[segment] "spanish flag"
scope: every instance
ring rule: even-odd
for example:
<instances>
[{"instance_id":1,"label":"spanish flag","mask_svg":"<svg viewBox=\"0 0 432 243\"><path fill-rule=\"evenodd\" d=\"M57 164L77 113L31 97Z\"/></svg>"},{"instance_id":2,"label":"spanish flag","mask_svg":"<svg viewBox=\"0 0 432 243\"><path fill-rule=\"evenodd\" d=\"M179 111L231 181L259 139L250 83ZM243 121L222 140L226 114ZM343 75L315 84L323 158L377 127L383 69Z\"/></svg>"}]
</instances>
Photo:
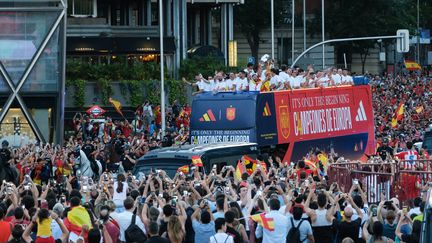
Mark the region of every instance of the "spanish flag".
<instances>
[{"instance_id":1,"label":"spanish flag","mask_svg":"<svg viewBox=\"0 0 432 243\"><path fill-rule=\"evenodd\" d=\"M270 82L271 81L267 80L263 82L260 89L260 92L266 92L270 91Z\"/></svg>"},{"instance_id":2,"label":"spanish flag","mask_svg":"<svg viewBox=\"0 0 432 243\"><path fill-rule=\"evenodd\" d=\"M192 163L194 166L203 167L203 164L201 159L200 156L194 155L196 156L192 156Z\"/></svg>"},{"instance_id":3,"label":"spanish flag","mask_svg":"<svg viewBox=\"0 0 432 243\"><path fill-rule=\"evenodd\" d=\"M121 103L118 101L111 98L109 98L109 101L115 109L117 113L118 112L121 116L124 116L121 110L122 108Z\"/></svg>"},{"instance_id":4,"label":"spanish flag","mask_svg":"<svg viewBox=\"0 0 432 243\"><path fill-rule=\"evenodd\" d=\"M85 208L81 206L77 206L73 208L67 213L67 217L64 221L65 225L70 232L75 232L78 236L81 232L81 229L83 225L88 225L90 228L92 225L89 214Z\"/></svg>"},{"instance_id":5,"label":"spanish flag","mask_svg":"<svg viewBox=\"0 0 432 243\"><path fill-rule=\"evenodd\" d=\"M404 103L401 103L396 110L391 122L392 129L393 127L394 129L397 125L398 121L402 120L404 113Z\"/></svg>"},{"instance_id":6,"label":"spanish flag","mask_svg":"<svg viewBox=\"0 0 432 243\"><path fill-rule=\"evenodd\" d=\"M417 106L416 109L415 108L417 114L421 114L419 113L423 112L424 108L423 105L419 105L421 106Z\"/></svg>"},{"instance_id":7,"label":"spanish flag","mask_svg":"<svg viewBox=\"0 0 432 243\"><path fill-rule=\"evenodd\" d=\"M184 173L185 174L189 174L189 166L188 165L184 165L184 166L179 167L177 171L180 172Z\"/></svg>"},{"instance_id":8,"label":"spanish flag","mask_svg":"<svg viewBox=\"0 0 432 243\"><path fill-rule=\"evenodd\" d=\"M417 63L413 61L407 60L404 61L405 67L406 69L410 71L412 71L421 70L421 66Z\"/></svg>"},{"instance_id":9,"label":"spanish flag","mask_svg":"<svg viewBox=\"0 0 432 243\"><path fill-rule=\"evenodd\" d=\"M275 227L273 218L266 218L265 215L267 213L262 213L260 214L252 215L250 216L252 220L256 222L260 225L265 229L270 230L268 231L273 231Z\"/></svg>"},{"instance_id":10,"label":"spanish flag","mask_svg":"<svg viewBox=\"0 0 432 243\"><path fill-rule=\"evenodd\" d=\"M245 154L242 158L242 159L244 162L245 168L246 166L246 171L249 175L253 173L255 171L257 163L257 160L255 160L246 155Z\"/></svg>"},{"instance_id":11,"label":"spanish flag","mask_svg":"<svg viewBox=\"0 0 432 243\"><path fill-rule=\"evenodd\" d=\"M236 167L235 176L237 180L241 180L241 178L242 174L246 172L246 170L244 166L242 165L240 161L239 160Z\"/></svg>"}]
</instances>

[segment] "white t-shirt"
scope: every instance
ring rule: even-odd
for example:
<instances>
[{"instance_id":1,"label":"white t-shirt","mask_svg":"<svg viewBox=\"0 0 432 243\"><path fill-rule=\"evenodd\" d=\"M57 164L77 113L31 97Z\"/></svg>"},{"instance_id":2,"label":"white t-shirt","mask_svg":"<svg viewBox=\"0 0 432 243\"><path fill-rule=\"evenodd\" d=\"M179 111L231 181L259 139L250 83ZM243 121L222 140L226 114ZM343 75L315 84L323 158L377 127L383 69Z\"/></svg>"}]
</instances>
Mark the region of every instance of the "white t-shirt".
<instances>
[{"instance_id":1,"label":"white t-shirt","mask_svg":"<svg viewBox=\"0 0 432 243\"><path fill-rule=\"evenodd\" d=\"M210 237L210 243L233 243L233 237L225 233L216 233L216 234Z\"/></svg>"},{"instance_id":2,"label":"white t-shirt","mask_svg":"<svg viewBox=\"0 0 432 243\"><path fill-rule=\"evenodd\" d=\"M110 214L113 219L117 222L120 228L120 237L119 237L121 241L126 241L125 236L125 232L126 230L130 225L132 221L133 213L128 211L127 211L120 213L116 213L114 212ZM146 234L146 230L144 225L139 216L140 215L137 215L135 220L135 224Z\"/></svg>"},{"instance_id":3,"label":"white t-shirt","mask_svg":"<svg viewBox=\"0 0 432 243\"><path fill-rule=\"evenodd\" d=\"M226 82L223 80L221 81L216 82L216 84L214 88L214 90L219 91L226 91L227 87Z\"/></svg>"},{"instance_id":4,"label":"white t-shirt","mask_svg":"<svg viewBox=\"0 0 432 243\"><path fill-rule=\"evenodd\" d=\"M341 77L343 83L353 83L353 79L352 76L348 75L344 76L342 76L342 79Z\"/></svg>"},{"instance_id":5,"label":"white t-shirt","mask_svg":"<svg viewBox=\"0 0 432 243\"><path fill-rule=\"evenodd\" d=\"M247 85L248 87L248 82L247 78L240 79L242 78L238 77L236 80L236 90L239 91L244 90L248 90L247 87L248 89Z\"/></svg>"},{"instance_id":6,"label":"white t-shirt","mask_svg":"<svg viewBox=\"0 0 432 243\"><path fill-rule=\"evenodd\" d=\"M281 82L281 81L278 75L273 76L270 80L270 86L275 85L275 88L278 89L280 88Z\"/></svg>"},{"instance_id":7,"label":"white t-shirt","mask_svg":"<svg viewBox=\"0 0 432 243\"><path fill-rule=\"evenodd\" d=\"M262 83L263 82L255 83L254 81L250 81L249 84L249 91L260 91Z\"/></svg>"},{"instance_id":8,"label":"white t-shirt","mask_svg":"<svg viewBox=\"0 0 432 243\"><path fill-rule=\"evenodd\" d=\"M235 84L236 86L236 80L227 79L226 82L225 80L227 90L233 90L234 86Z\"/></svg>"},{"instance_id":9,"label":"white t-shirt","mask_svg":"<svg viewBox=\"0 0 432 243\"><path fill-rule=\"evenodd\" d=\"M332 74L332 76L331 76L333 80L335 85L337 85L341 84L342 80L342 79L341 75L337 74Z\"/></svg>"},{"instance_id":10,"label":"white t-shirt","mask_svg":"<svg viewBox=\"0 0 432 243\"><path fill-rule=\"evenodd\" d=\"M118 202L121 206L123 203L123 202L127 197L127 192L128 184L126 182L122 182L123 184L123 188L122 192L118 193L117 190L118 186L118 182L116 181L117 182L114 182L113 190L114 188L113 200L116 204L116 206Z\"/></svg>"},{"instance_id":11,"label":"white t-shirt","mask_svg":"<svg viewBox=\"0 0 432 243\"><path fill-rule=\"evenodd\" d=\"M293 88L300 88L303 81L303 77L301 76L295 76L297 77L292 77L292 81L291 84L290 82L291 88L295 89Z\"/></svg>"},{"instance_id":12,"label":"white t-shirt","mask_svg":"<svg viewBox=\"0 0 432 243\"><path fill-rule=\"evenodd\" d=\"M323 76L325 77L321 77L318 81L318 84L321 86L326 87L330 86L330 80L327 76Z\"/></svg>"},{"instance_id":13,"label":"white t-shirt","mask_svg":"<svg viewBox=\"0 0 432 243\"><path fill-rule=\"evenodd\" d=\"M288 82L290 78L290 77L286 72L282 71L279 73L279 77L283 83Z\"/></svg>"},{"instance_id":14,"label":"white t-shirt","mask_svg":"<svg viewBox=\"0 0 432 243\"><path fill-rule=\"evenodd\" d=\"M201 80L201 81L197 83L199 90L201 90L207 92L213 91L214 82L213 80L209 81L208 81Z\"/></svg>"}]
</instances>

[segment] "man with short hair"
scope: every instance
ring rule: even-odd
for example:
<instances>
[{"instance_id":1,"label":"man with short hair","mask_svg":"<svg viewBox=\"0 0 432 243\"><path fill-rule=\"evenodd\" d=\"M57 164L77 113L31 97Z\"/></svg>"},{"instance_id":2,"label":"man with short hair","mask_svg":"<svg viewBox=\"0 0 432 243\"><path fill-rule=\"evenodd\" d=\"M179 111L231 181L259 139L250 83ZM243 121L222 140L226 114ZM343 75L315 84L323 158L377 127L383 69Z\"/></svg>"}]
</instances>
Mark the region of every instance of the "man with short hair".
<instances>
[{"instance_id":1,"label":"man with short hair","mask_svg":"<svg viewBox=\"0 0 432 243\"><path fill-rule=\"evenodd\" d=\"M242 237L238 231L236 230L234 225L233 224L236 216L234 212L230 210L225 213L225 220L227 224L226 229L226 233L232 237L234 241L234 243L242 243L243 241Z\"/></svg>"},{"instance_id":2,"label":"man with short hair","mask_svg":"<svg viewBox=\"0 0 432 243\"><path fill-rule=\"evenodd\" d=\"M311 225L310 224L308 220L302 219L302 218L304 211L303 207L299 206L294 206L292 209L292 217L289 217L288 229L288 233L292 228L293 227L298 227L298 228L300 235L300 240L301 242L310 243L315 243Z\"/></svg>"},{"instance_id":3,"label":"man with short hair","mask_svg":"<svg viewBox=\"0 0 432 243\"><path fill-rule=\"evenodd\" d=\"M226 212L228 208L227 204L226 199L227 198L223 195L216 198L216 208L217 212L213 213L213 217L216 219L220 218L224 218L225 214L225 210Z\"/></svg>"},{"instance_id":4,"label":"man with short hair","mask_svg":"<svg viewBox=\"0 0 432 243\"><path fill-rule=\"evenodd\" d=\"M208 205L205 200L201 200L199 203L199 207L196 208L195 212L191 215L192 221L192 226L195 232L195 242L208 242L211 236L212 236L216 234L215 229L215 224L213 216ZM199 217L200 215L200 220L198 219Z\"/></svg>"},{"instance_id":5,"label":"man with short hair","mask_svg":"<svg viewBox=\"0 0 432 243\"><path fill-rule=\"evenodd\" d=\"M249 89L249 84L248 80L244 71L240 71L236 80L236 91L248 91Z\"/></svg>"},{"instance_id":6,"label":"man with short hair","mask_svg":"<svg viewBox=\"0 0 432 243\"><path fill-rule=\"evenodd\" d=\"M280 203L278 199L274 198L269 200L270 213L264 213L265 218L273 220L274 226L274 230L265 229L260 224L256 229L255 234L257 238L263 238L263 243L279 243L286 242L286 238L288 233L288 218L280 213L278 210L280 209Z\"/></svg>"},{"instance_id":7,"label":"man with short hair","mask_svg":"<svg viewBox=\"0 0 432 243\"><path fill-rule=\"evenodd\" d=\"M227 229L226 223L224 218L219 218L215 220L215 229L217 233L214 235L210 237L210 243L233 243L233 239L231 235L226 234L226 227Z\"/></svg>"},{"instance_id":8,"label":"man with short hair","mask_svg":"<svg viewBox=\"0 0 432 243\"><path fill-rule=\"evenodd\" d=\"M347 69L343 69L342 72L342 84L348 85L352 85L354 84L352 76L348 74L348 70Z\"/></svg>"},{"instance_id":9,"label":"man with short hair","mask_svg":"<svg viewBox=\"0 0 432 243\"><path fill-rule=\"evenodd\" d=\"M132 197L127 197L124 201L124 205L125 211L120 213L112 213L111 215L113 219L115 219L118 224L120 228L120 241L126 241L125 234L125 232L130 225L132 221L133 213L135 209L135 202ZM136 224L146 235L146 231L144 225L139 216L140 215L136 215L135 225Z\"/></svg>"},{"instance_id":10,"label":"man with short hair","mask_svg":"<svg viewBox=\"0 0 432 243\"><path fill-rule=\"evenodd\" d=\"M344 212L345 221L339 222L337 225L338 231L339 233L337 242L341 242L341 240L347 237L351 238L357 242L359 238L359 232L363 216L363 212L362 211L353 201L353 200L350 195L344 194L340 194L338 200L340 200L344 198L349 202L351 206L349 206L345 207ZM353 213L353 209L357 211L358 217L357 219L353 221L352 219Z\"/></svg>"},{"instance_id":11,"label":"man with short hair","mask_svg":"<svg viewBox=\"0 0 432 243\"><path fill-rule=\"evenodd\" d=\"M163 237L159 236L159 226L157 222L150 222L148 229L149 231L149 236L150 236L145 243L168 243L171 242L167 239Z\"/></svg>"}]
</instances>

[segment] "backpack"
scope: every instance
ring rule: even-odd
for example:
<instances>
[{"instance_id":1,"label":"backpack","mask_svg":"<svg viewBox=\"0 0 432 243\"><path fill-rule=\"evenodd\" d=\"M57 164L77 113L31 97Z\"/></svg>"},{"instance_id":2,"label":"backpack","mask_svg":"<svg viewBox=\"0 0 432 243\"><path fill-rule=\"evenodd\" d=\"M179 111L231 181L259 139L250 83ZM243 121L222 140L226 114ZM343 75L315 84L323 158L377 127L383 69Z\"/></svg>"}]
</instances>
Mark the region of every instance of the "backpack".
<instances>
[{"instance_id":1,"label":"backpack","mask_svg":"<svg viewBox=\"0 0 432 243\"><path fill-rule=\"evenodd\" d=\"M300 231L299 229L301 225L304 220L302 219L296 228L294 224L292 217L291 219L291 226L292 226L288 233L286 240L287 243L300 243L304 241L300 239Z\"/></svg>"},{"instance_id":2,"label":"backpack","mask_svg":"<svg viewBox=\"0 0 432 243\"><path fill-rule=\"evenodd\" d=\"M125 231L125 235L126 243L143 242L147 241L147 237L141 229L135 224L136 218L136 214L134 213L132 217L132 221L128 228Z\"/></svg>"}]
</instances>

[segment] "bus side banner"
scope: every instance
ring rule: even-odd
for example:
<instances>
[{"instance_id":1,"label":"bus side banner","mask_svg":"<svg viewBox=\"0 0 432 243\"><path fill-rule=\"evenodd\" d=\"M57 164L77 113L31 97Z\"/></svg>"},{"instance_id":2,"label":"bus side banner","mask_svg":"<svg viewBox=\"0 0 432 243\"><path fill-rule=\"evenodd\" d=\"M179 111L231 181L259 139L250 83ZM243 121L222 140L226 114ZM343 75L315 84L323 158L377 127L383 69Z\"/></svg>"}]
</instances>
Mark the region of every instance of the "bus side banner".
<instances>
[{"instance_id":1,"label":"bus side banner","mask_svg":"<svg viewBox=\"0 0 432 243\"><path fill-rule=\"evenodd\" d=\"M257 123L257 127L260 129L257 129L257 140L258 144L263 145L270 145L278 143L278 138L276 120L276 116L274 100L274 93L263 93L258 96L257 103L256 115Z\"/></svg>"},{"instance_id":2,"label":"bus side banner","mask_svg":"<svg viewBox=\"0 0 432 243\"><path fill-rule=\"evenodd\" d=\"M228 142L256 142L255 107L258 93L221 93L215 94L210 93L197 95L194 99L192 107L190 139L192 144L202 144Z\"/></svg>"},{"instance_id":3,"label":"bus side banner","mask_svg":"<svg viewBox=\"0 0 432 243\"><path fill-rule=\"evenodd\" d=\"M278 92L274 93L278 141L279 144L291 141L298 141L318 139L329 136L342 136L360 133L366 133L370 136L373 136L373 118L370 87L366 85L334 88L322 88L302 90L297 90L293 92ZM365 145L373 147L373 140L370 145L368 141L360 141Z\"/></svg>"}]
</instances>

